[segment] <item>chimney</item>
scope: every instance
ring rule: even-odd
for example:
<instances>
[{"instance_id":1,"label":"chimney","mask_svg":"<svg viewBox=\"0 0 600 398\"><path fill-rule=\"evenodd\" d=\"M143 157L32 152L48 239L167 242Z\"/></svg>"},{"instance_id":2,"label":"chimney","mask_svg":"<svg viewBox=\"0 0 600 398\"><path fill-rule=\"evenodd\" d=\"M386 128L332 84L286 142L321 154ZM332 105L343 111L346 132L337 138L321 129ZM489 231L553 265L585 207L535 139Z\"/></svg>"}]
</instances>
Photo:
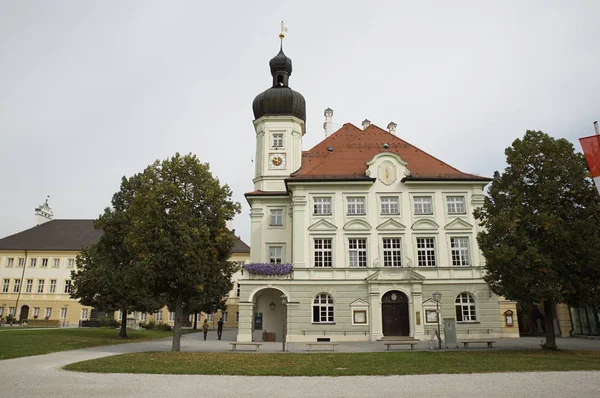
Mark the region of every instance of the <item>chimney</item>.
<instances>
[{"instance_id":1,"label":"chimney","mask_svg":"<svg viewBox=\"0 0 600 398\"><path fill-rule=\"evenodd\" d=\"M368 127L370 126L371 122L370 120L366 119L362 122L363 131L364 130Z\"/></svg>"},{"instance_id":2,"label":"chimney","mask_svg":"<svg viewBox=\"0 0 600 398\"><path fill-rule=\"evenodd\" d=\"M45 201L45 203L35 208L35 224L36 226L52 220L53 216L53 212L52 211L48 204L49 195L48 195Z\"/></svg>"},{"instance_id":3,"label":"chimney","mask_svg":"<svg viewBox=\"0 0 600 398\"><path fill-rule=\"evenodd\" d=\"M397 124L392 121L387 125L387 127L390 134L396 135L396 132Z\"/></svg>"},{"instance_id":4,"label":"chimney","mask_svg":"<svg viewBox=\"0 0 600 398\"><path fill-rule=\"evenodd\" d=\"M332 134L332 122L333 110L329 108L328 108L324 110L325 122L323 126L324 128L325 133L325 137L327 137Z\"/></svg>"}]
</instances>

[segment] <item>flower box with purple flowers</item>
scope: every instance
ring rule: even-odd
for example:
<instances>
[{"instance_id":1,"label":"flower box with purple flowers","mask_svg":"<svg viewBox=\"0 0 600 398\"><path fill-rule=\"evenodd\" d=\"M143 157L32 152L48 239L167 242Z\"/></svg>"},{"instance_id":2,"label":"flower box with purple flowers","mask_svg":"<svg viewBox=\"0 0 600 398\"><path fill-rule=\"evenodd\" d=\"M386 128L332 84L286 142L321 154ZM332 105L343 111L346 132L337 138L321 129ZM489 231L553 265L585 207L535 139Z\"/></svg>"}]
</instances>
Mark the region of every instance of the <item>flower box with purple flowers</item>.
<instances>
[{"instance_id":1,"label":"flower box with purple flowers","mask_svg":"<svg viewBox=\"0 0 600 398\"><path fill-rule=\"evenodd\" d=\"M248 272L253 274L272 275L283 275L291 273L293 269L293 264L282 264L260 263L250 263L243 266Z\"/></svg>"}]
</instances>

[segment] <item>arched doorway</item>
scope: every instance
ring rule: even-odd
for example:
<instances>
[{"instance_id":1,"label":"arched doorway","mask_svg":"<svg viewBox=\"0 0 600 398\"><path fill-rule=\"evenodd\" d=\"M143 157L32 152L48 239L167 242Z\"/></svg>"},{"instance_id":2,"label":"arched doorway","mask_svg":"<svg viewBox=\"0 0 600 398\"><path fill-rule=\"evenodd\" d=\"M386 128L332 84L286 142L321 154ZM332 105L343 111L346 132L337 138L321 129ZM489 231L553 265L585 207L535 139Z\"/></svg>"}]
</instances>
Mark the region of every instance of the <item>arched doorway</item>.
<instances>
[{"instance_id":1,"label":"arched doorway","mask_svg":"<svg viewBox=\"0 0 600 398\"><path fill-rule=\"evenodd\" d=\"M280 342L284 340L285 327L284 322L284 318L286 314L286 307L282 303L281 297L283 292L275 288L267 288L258 292L254 298L253 319L253 341L273 341Z\"/></svg>"},{"instance_id":2,"label":"arched doorway","mask_svg":"<svg viewBox=\"0 0 600 398\"><path fill-rule=\"evenodd\" d=\"M21 308L19 320L27 320L28 318L29 310L29 306L27 305L23 305Z\"/></svg>"},{"instance_id":3,"label":"arched doorway","mask_svg":"<svg viewBox=\"0 0 600 398\"><path fill-rule=\"evenodd\" d=\"M410 336L409 312L408 299L406 295L399 291L390 291L385 294L382 299L382 310L383 332L383 336Z\"/></svg>"}]
</instances>

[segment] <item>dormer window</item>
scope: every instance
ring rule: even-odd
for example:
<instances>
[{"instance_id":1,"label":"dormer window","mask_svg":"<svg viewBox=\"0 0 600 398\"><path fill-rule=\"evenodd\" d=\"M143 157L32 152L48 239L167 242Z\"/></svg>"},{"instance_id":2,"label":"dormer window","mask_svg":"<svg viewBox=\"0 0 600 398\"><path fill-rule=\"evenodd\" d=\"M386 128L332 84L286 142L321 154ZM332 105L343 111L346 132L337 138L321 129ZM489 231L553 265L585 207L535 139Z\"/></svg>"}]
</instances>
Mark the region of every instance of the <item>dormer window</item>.
<instances>
[{"instance_id":1,"label":"dormer window","mask_svg":"<svg viewBox=\"0 0 600 398\"><path fill-rule=\"evenodd\" d=\"M272 147L276 148L280 148L283 147L283 134L281 133L277 133L272 135Z\"/></svg>"}]
</instances>

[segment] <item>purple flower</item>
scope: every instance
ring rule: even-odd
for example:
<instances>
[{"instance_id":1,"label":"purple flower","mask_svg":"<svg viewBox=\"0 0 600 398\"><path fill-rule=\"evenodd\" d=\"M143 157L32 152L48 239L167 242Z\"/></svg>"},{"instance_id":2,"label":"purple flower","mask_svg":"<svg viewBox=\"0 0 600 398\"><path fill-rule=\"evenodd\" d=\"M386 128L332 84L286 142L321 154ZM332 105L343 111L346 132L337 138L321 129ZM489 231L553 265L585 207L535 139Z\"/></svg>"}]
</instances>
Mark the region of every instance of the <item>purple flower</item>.
<instances>
[{"instance_id":1,"label":"purple flower","mask_svg":"<svg viewBox=\"0 0 600 398\"><path fill-rule=\"evenodd\" d=\"M280 275L289 274L293 269L293 264L282 264L260 263L250 263L243 266L249 272L253 274L274 275Z\"/></svg>"}]
</instances>

